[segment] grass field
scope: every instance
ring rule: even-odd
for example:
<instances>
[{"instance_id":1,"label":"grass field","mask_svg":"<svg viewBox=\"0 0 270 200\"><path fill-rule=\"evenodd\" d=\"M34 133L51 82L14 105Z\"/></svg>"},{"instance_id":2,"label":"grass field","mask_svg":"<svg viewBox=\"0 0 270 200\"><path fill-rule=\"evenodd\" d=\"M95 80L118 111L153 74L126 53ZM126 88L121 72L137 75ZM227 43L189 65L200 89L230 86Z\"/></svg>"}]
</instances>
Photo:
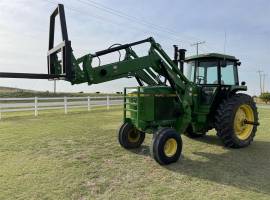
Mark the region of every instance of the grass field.
<instances>
[{"instance_id":1,"label":"grass field","mask_svg":"<svg viewBox=\"0 0 270 200\"><path fill-rule=\"evenodd\" d=\"M146 141L140 149L132 151L128 151L120 147L116 138L116 130L121 121L122 113L120 109L115 109L110 111L102 110L94 110L90 112L72 112L67 115L45 112L36 118L29 115L16 116L9 115L0 121L0 199L76 199L80 200L89 199L222 199L270 199L270 115L270 109L260 110L260 126L254 143L249 148L234 150L224 148L213 132L201 140L193 140L183 136L184 147L181 159L176 163L166 167L158 165L149 155L149 147L151 136L147 136Z\"/></svg>"}]
</instances>

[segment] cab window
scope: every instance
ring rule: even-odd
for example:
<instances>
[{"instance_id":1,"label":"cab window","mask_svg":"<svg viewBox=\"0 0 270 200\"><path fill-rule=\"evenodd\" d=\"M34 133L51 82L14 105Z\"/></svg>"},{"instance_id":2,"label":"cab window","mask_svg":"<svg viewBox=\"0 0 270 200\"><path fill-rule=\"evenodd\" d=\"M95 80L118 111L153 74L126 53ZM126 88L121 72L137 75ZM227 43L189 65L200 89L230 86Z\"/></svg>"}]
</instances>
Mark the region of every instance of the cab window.
<instances>
[{"instance_id":1,"label":"cab window","mask_svg":"<svg viewBox=\"0 0 270 200\"><path fill-rule=\"evenodd\" d=\"M237 78L238 80L237 76L235 63L230 61L227 61L226 65L225 67L221 67L221 84L226 85L236 85L238 81Z\"/></svg>"},{"instance_id":2,"label":"cab window","mask_svg":"<svg viewBox=\"0 0 270 200\"><path fill-rule=\"evenodd\" d=\"M198 66L196 69L195 82L198 84L218 84L218 62L216 61L201 61L203 62L198 62Z\"/></svg>"},{"instance_id":3,"label":"cab window","mask_svg":"<svg viewBox=\"0 0 270 200\"><path fill-rule=\"evenodd\" d=\"M192 82L194 82L194 78L195 66L195 61L191 61L187 63L184 67L185 67L184 70L184 74L188 79L189 80Z\"/></svg>"}]
</instances>

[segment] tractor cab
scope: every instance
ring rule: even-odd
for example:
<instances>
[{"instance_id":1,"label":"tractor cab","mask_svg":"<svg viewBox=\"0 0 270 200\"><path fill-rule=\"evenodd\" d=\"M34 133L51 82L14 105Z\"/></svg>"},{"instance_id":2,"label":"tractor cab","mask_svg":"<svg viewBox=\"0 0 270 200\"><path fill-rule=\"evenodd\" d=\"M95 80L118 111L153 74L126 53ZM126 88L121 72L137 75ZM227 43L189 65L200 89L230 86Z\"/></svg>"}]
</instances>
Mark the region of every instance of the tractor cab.
<instances>
[{"instance_id":1,"label":"tractor cab","mask_svg":"<svg viewBox=\"0 0 270 200\"><path fill-rule=\"evenodd\" d=\"M214 53L208 54L202 54L195 56L187 57L185 60L187 64L186 68L184 73L189 80L199 85L239 85L237 65L238 67L241 63L233 56L226 55Z\"/></svg>"},{"instance_id":2,"label":"tractor cab","mask_svg":"<svg viewBox=\"0 0 270 200\"><path fill-rule=\"evenodd\" d=\"M243 86L239 86L238 70L238 66L241 64L238 59L233 56L225 55L223 54L212 53L208 54L202 54L194 56L188 57L185 59L186 65L184 71L185 76L192 82L198 86L200 95L200 102L205 105L211 105L217 92L220 92L225 95L229 92L235 89L238 90L245 90Z\"/></svg>"}]
</instances>

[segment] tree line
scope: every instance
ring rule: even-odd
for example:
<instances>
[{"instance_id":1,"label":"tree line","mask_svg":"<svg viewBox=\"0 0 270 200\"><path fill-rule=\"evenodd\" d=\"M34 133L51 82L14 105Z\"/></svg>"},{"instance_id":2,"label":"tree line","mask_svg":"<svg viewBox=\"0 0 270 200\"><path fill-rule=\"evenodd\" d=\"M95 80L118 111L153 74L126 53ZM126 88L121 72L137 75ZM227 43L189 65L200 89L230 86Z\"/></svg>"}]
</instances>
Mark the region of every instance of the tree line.
<instances>
[{"instance_id":1,"label":"tree line","mask_svg":"<svg viewBox=\"0 0 270 200\"><path fill-rule=\"evenodd\" d=\"M262 93L260 96L260 99L267 104L269 101L270 103L270 92L264 92L266 93Z\"/></svg>"}]
</instances>

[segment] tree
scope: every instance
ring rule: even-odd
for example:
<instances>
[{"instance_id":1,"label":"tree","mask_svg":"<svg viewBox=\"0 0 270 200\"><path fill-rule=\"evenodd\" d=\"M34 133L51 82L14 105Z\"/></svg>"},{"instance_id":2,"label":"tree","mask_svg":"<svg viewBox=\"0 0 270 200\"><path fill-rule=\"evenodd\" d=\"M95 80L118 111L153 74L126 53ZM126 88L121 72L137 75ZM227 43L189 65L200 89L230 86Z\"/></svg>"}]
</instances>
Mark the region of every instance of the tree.
<instances>
[{"instance_id":1,"label":"tree","mask_svg":"<svg viewBox=\"0 0 270 200\"><path fill-rule=\"evenodd\" d=\"M266 105L269 101L270 103L270 93L268 92L264 93L263 92L260 96L260 99L266 103Z\"/></svg>"}]
</instances>

